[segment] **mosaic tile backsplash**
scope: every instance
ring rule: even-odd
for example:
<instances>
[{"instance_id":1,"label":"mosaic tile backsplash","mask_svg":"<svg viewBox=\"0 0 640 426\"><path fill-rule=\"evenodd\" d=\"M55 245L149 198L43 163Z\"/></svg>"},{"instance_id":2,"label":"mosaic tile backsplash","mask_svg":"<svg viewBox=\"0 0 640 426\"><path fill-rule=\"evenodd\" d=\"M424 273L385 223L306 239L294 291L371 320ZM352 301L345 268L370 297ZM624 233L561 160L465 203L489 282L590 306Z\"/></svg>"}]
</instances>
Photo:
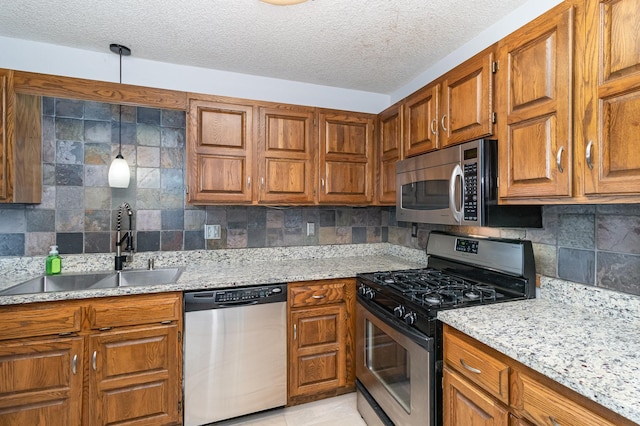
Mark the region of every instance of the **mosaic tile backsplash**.
<instances>
[{"instance_id":1,"label":"mosaic tile backsplash","mask_svg":"<svg viewBox=\"0 0 640 426\"><path fill-rule=\"evenodd\" d=\"M519 230L418 225L418 237L412 237L410 224L396 221L394 207L304 207L272 208L260 206L187 206L185 202L185 112L126 106L122 106L122 128L119 127L119 106L110 104L43 97L43 197L40 205L0 205L0 256L37 256L47 254L50 245L58 244L61 254L105 253L114 252L115 226L118 206L125 200L134 208L135 251L165 251L386 242L416 248L424 248L429 230L442 229L473 234L531 239L534 244L538 272L545 275L640 295L640 205L545 206L543 213L544 228ZM107 177L109 164L117 152L120 132L122 136L122 153L130 165L132 178L128 189L108 188ZM204 224L221 224L221 239L204 240ZM307 236L307 223L314 223L315 235Z\"/></svg>"}]
</instances>

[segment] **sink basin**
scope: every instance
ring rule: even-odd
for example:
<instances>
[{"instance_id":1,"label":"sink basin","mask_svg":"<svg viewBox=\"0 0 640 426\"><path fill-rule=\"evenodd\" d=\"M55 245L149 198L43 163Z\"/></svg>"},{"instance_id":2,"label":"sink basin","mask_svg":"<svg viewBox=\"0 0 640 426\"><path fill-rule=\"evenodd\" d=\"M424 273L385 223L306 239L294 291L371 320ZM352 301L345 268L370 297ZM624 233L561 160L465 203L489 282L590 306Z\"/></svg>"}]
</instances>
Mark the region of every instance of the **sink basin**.
<instances>
[{"instance_id":1,"label":"sink basin","mask_svg":"<svg viewBox=\"0 0 640 426\"><path fill-rule=\"evenodd\" d=\"M150 270L126 270L118 272L89 273L77 274L65 274L50 276L40 276L0 291L0 296L53 292L113 288L121 286L140 286L176 283L183 269L177 268L162 268Z\"/></svg>"},{"instance_id":2,"label":"sink basin","mask_svg":"<svg viewBox=\"0 0 640 426\"><path fill-rule=\"evenodd\" d=\"M175 267L173 268L162 268L150 270L145 269L133 270L123 270L116 274L118 282L117 285L125 287L128 286L140 286L175 283L178 279L182 271L180 268Z\"/></svg>"},{"instance_id":3,"label":"sink basin","mask_svg":"<svg viewBox=\"0 0 640 426\"><path fill-rule=\"evenodd\" d=\"M67 274L48 276L40 276L0 291L0 295L14 295L35 293L82 290L115 287L107 281L104 280L114 274L110 272L103 273L73 274Z\"/></svg>"}]
</instances>

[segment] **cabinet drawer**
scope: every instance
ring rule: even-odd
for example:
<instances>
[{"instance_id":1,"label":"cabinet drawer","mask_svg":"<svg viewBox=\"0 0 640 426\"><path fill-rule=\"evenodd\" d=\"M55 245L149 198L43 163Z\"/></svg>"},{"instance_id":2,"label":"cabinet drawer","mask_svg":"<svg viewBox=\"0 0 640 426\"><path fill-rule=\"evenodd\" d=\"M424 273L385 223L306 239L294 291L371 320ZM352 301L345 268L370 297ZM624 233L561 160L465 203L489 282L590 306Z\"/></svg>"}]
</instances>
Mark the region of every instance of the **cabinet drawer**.
<instances>
[{"instance_id":1,"label":"cabinet drawer","mask_svg":"<svg viewBox=\"0 0 640 426\"><path fill-rule=\"evenodd\" d=\"M516 372L514 376L513 406L519 411L521 415L537 425L588 425L613 426L617 424L602 417L589 410L583 405L579 404L561 393L557 392L524 373Z\"/></svg>"},{"instance_id":2,"label":"cabinet drawer","mask_svg":"<svg viewBox=\"0 0 640 426\"><path fill-rule=\"evenodd\" d=\"M296 285L290 285L288 295L290 307L300 307L313 306L341 302L345 300L345 294L347 290L348 281L338 280L322 284Z\"/></svg>"},{"instance_id":3,"label":"cabinet drawer","mask_svg":"<svg viewBox=\"0 0 640 426\"><path fill-rule=\"evenodd\" d=\"M0 340L18 338L22 338L71 333L79 332L81 328L82 318L82 309L80 305L76 303L71 303L67 304L61 303L51 304L47 303L41 304L36 303L23 306L10 306L0 308L0 323L3 329L0 338Z\"/></svg>"},{"instance_id":4,"label":"cabinet drawer","mask_svg":"<svg viewBox=\"0 0 640 426\"><path fill-rule=\"evenodd\" d=\"M446 333L444 340L444 354L445 360L451 367L505 404L509 404L509 366L465 341L457 336Z\"/></svg>"},{"instance_id":5,"label":"cabinet drawer","mask_svg":"<svg viewBox=\"0 0 640 426\"><path fill-rule=\"evenodd\" d=\"M114 298L97 299L91 303L88 309L88 318L91 329L98 329L173 321L180 319L181 305L181 293L164 293L164 294L132 296L124 298L112 297Z\"/></svg>"}]
</instances>

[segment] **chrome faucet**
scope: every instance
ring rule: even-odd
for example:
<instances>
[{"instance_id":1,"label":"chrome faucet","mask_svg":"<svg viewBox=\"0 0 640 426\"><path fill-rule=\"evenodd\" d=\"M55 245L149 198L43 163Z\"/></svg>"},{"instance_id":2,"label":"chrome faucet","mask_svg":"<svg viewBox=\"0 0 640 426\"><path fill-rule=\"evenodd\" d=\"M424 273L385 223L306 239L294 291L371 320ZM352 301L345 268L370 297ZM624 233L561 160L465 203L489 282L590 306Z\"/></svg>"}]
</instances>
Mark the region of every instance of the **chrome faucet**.
<instances>
[{"instance_id":1,"label":"chrome faucet","mask_svg":"<svg viewBox=\"0 0 640 426\"><path fill-rule=\"evenodd\" d=\"M132 262L134 249L133 244L132 219L133 213L131 207L127 202L124 202L119 206L117 219L116 240L115 271L121 271L125 262ZM129 227L123 237L121 234L121 224L123 209L126 209L129 220ZM125 250L127 252L126 256L122 254L122 244L126 241Z\"/></svg>"}]
</instances>

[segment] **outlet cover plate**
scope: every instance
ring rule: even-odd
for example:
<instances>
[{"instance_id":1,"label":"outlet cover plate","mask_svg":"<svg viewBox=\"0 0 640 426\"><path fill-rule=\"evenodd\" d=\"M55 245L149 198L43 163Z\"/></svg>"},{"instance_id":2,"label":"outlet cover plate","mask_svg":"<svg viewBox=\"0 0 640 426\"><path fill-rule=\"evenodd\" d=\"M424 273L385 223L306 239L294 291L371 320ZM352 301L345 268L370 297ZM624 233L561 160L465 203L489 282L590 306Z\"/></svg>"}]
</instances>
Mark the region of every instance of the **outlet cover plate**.
<instances>
[{"instance_id":1,"label":"outlet cover plate","mask_svg":"<svg viewBox=\"0 0 640 426\"><path fill-rule=\"evenodd\" d=\"M220 239L221 237L221 227L218 223L218 225L205 225L205 239Z\"/></svg>"}]
</instances>

